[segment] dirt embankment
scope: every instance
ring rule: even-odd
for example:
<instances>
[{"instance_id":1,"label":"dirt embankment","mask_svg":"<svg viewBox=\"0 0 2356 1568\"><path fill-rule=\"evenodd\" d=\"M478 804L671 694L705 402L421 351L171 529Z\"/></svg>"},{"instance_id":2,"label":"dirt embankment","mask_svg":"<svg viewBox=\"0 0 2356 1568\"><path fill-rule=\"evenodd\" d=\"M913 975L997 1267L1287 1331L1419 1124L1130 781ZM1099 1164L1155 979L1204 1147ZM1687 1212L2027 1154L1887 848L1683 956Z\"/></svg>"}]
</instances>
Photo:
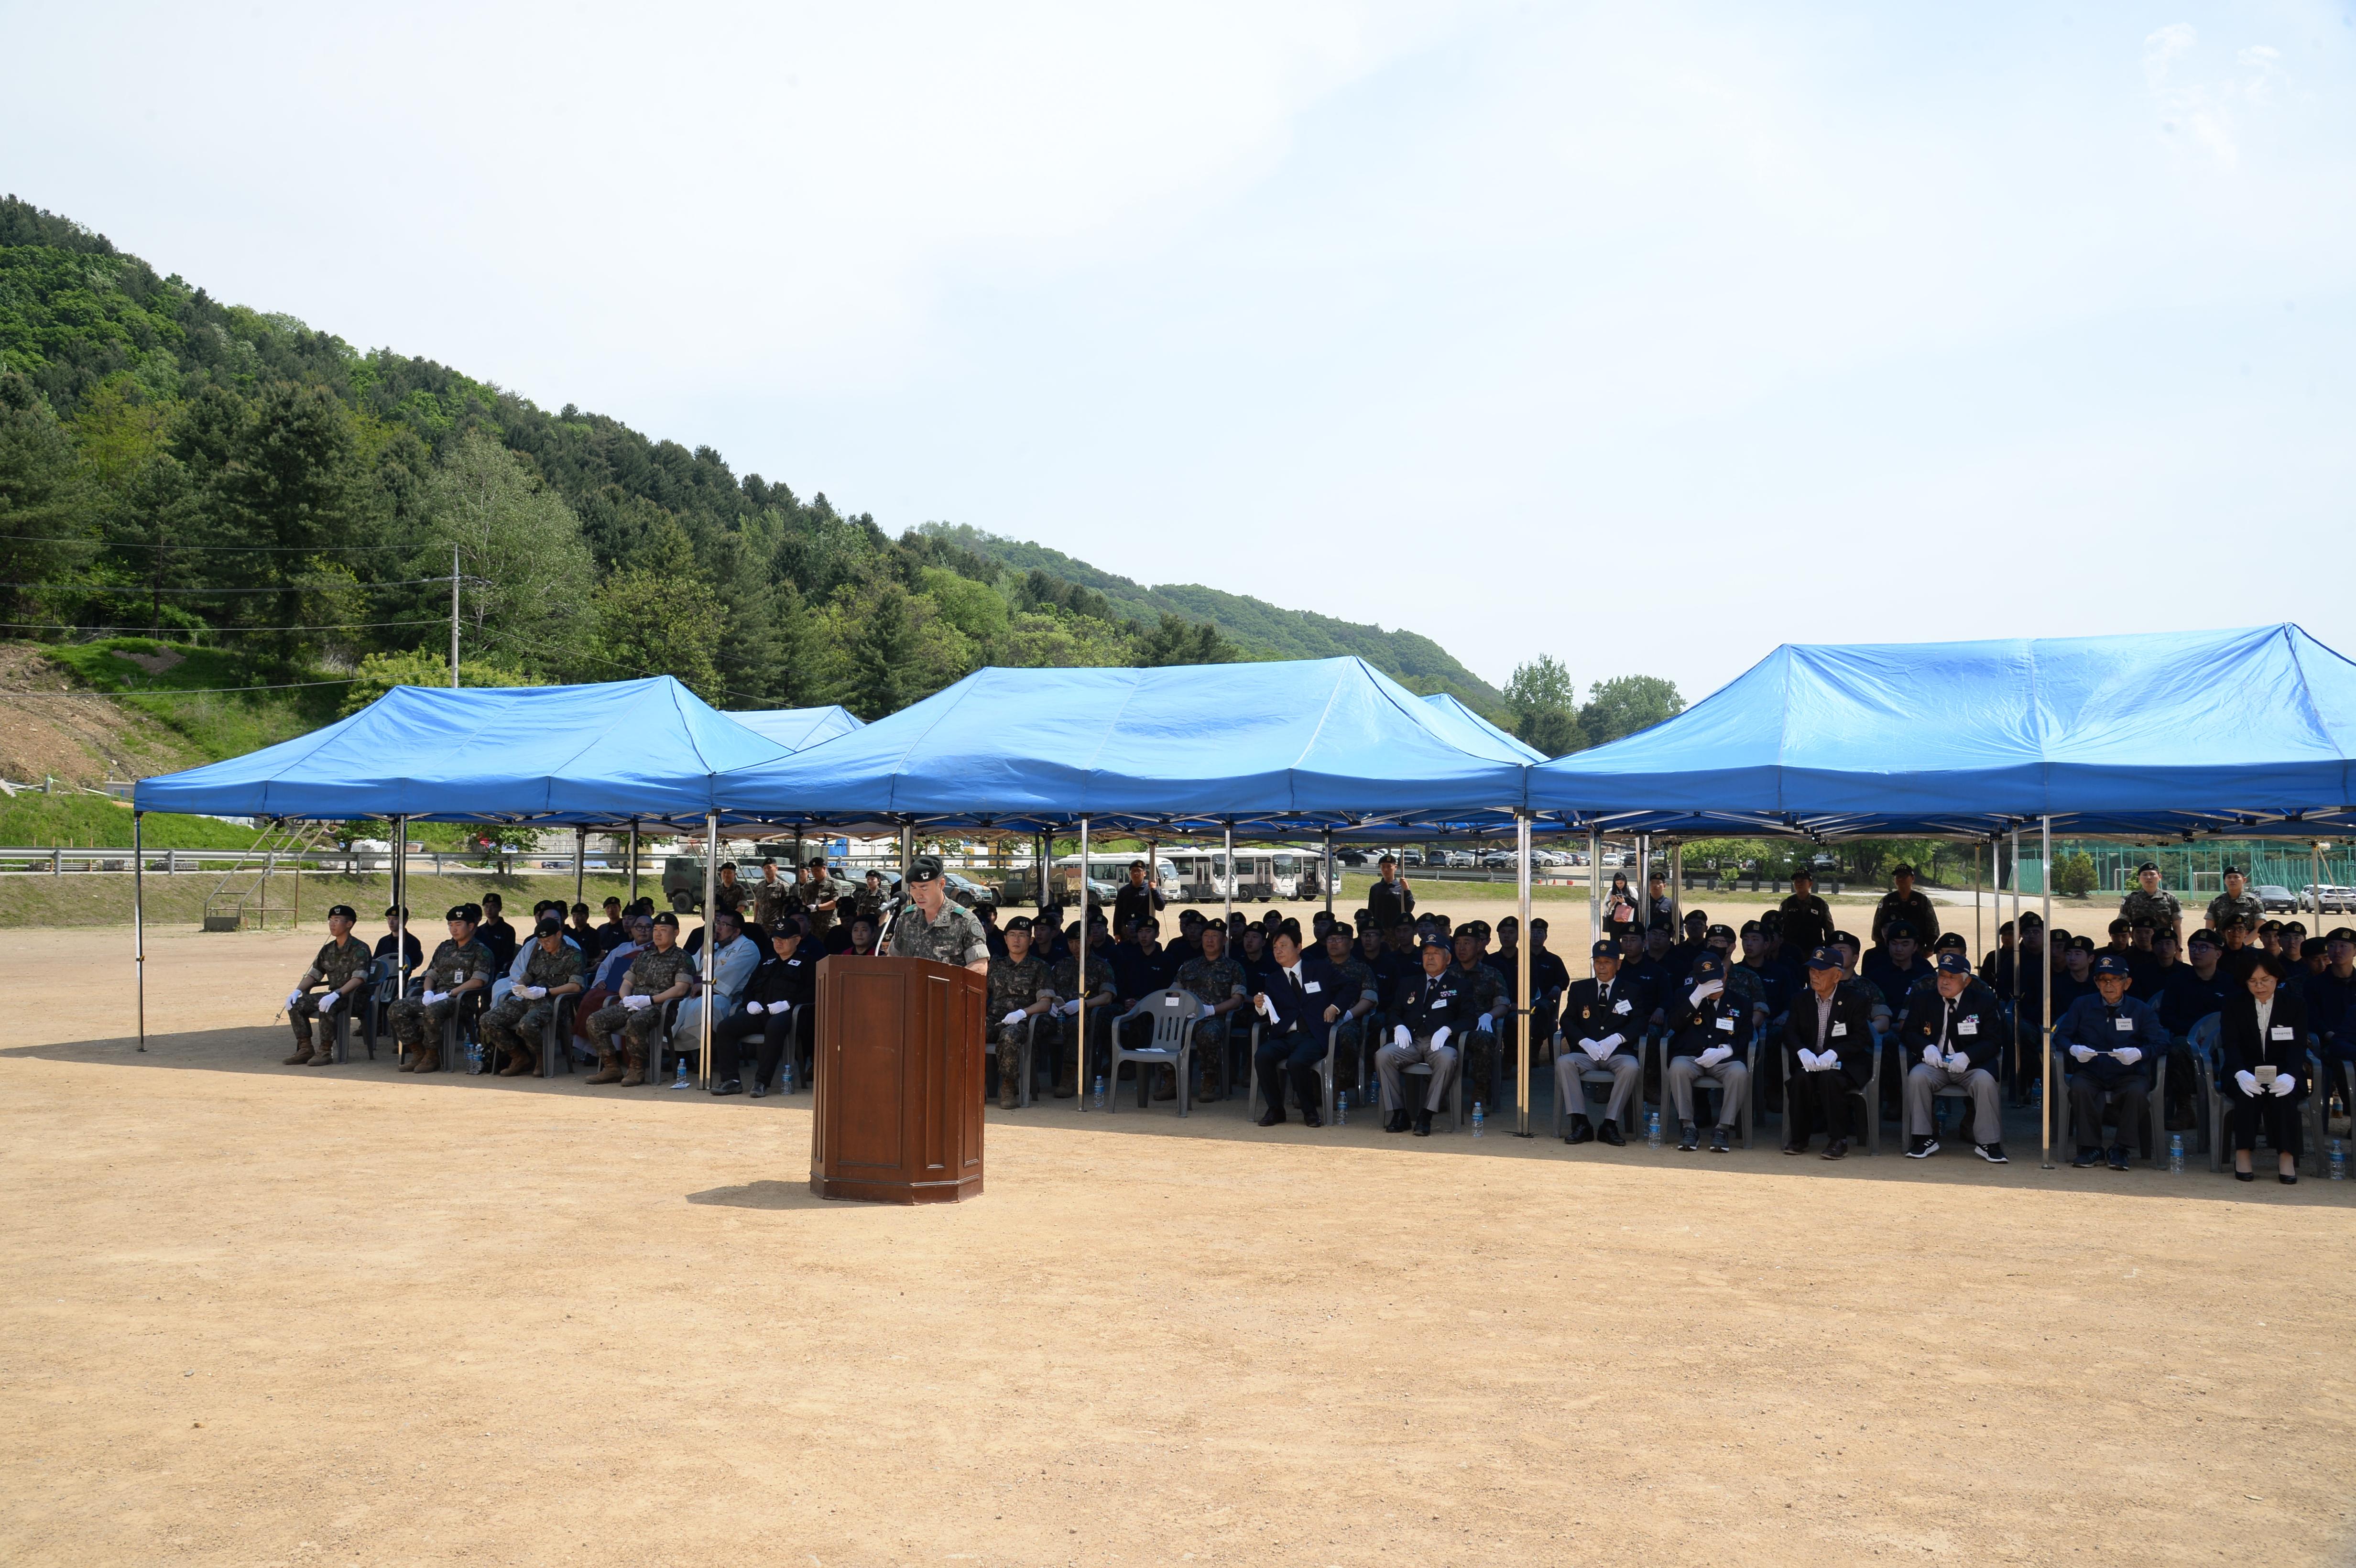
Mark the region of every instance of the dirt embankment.
<instances>
[{"instance_id":1,"label":"dirt embankment","mask_svg":"<svg viewBox=\"0 0 2356 1568\"><path fill-rule=\"evenodd\" d=\"M157 720L85 688L49 660L36 644L0 642L0 778L37 784L50 776L63 783L95 785L109 778L138 778L195 765L206 760L186 740Z\"/></svg>"}]
</instances>

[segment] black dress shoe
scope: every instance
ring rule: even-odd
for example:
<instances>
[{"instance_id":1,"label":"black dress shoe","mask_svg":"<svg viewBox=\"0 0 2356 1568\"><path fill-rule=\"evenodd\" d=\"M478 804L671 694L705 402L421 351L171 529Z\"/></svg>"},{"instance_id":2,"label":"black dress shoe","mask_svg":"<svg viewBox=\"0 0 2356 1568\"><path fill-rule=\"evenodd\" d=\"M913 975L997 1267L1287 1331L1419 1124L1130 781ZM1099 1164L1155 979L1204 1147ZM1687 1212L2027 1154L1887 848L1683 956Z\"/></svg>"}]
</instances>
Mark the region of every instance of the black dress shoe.
<instances>
[{"instance_id":1,"label":"black dress shoe","mask_svg":"<svg viewBox=\"0 0 2356 1568\"><path fill-rule=\"evenodd\" d=\"M748 1087L747 1093L749 1098L756 1099L764 1097L768 1092L765 1084L757 1080Z\"/></svg>"},{"instance_id":2,"label":"black dress shoe","mask_svg":"<svg viewBox=\"0 0 2356 1568\"><path fill-rule=\"evenodd\" d=\"M1383 1130L1388 1133L1396 1134L1408 1131L1411 1124L1409 1114L1404 1108L1392 1112Z\"/></svg>"},{"instance_id":3,"label":"black dress shoe","mask_svg":"<svg viewBox=\"0 0 2356 1568\"><path fill-rule=\"evenodd\" d=\"M1579 1145L1592 1140L1595 1136L1587 1117L1578 1115L1570 1120L1564 1142L1570 1145Z\"/></svg>"},{"instance_id":4,"label":"black dress shoe","mask_svg":"<svg viewBox=\"0 0 2356 1568\"><path fill-rule=\"evenodd\" d=\"M1313 1107L1302 1107L1301 1119L1304 1125L1312 1128L1320 1127L1323 1125L1320 1112Z\"/></svg>"},{"instance_id":5,"label":"black dress shoe","mask_svg":"<svg viewBox=\"0 0 2356 1568\"><path fill-rule=\"evenodd\" d=\"M2279 1174L2277 1178L2279 1183L2286 1186L2297 1184L2299 1178L2295 1174Z\"/></svg>"},{"instance_id":6,"label":"black dress shoe","mask_svg":"<svg viewBox=\"0 0 2356 1568\"><path fill-rule=\"evenodd\" d=\"M1601 1123L1596 1135L1599 1141L1609 1147L1626 1147L1626 1140L1614 1120L1607 1118Z\"/></svg>"},{"instance_id":7,"label":"black dress shoe","mask_svg":"<svg viewBox=\"0 0 2356 1568\"><path fill-rule=\"evenodd\" d=\"M1412 1130L1415 1136L1429 1136L1431 1133L1432 1114L1429 1109L1417 1113L1414 1118Z\"/></svg>"},{"instance_id":8,"label":"black dress shoe","mask_svg":"<svg viewBox=\"0 0 2356 1568\"><path fill-rule=\"evenodd\" d=\"M2235 1171L2234 1175L2237 1181L2247 1182L2253 1182L2255 1179L2254 1172Z\"/></svg>"},{"instance_id":9,"label":"black dress shoe","mask_svg":"<svg viewBox=\"0 0 2356 1568\"><path fill-rule=\"evenodd\" d=\"M740 1080L731 1079L712 1087L711 1093L715 1096L737 1094L743 1093L743 1086Z\"/></svg>"},{"instance_id":10,"label":"black dress shoe","mask_svg":"<svg viewBox=\"0 0 2356 1568\"><path fill-rule=\"evenodd\" d=\"M1281 1108L1272 1106L1258 1118L1256 1125L1262 1127L1268 1127L1281 1124L1287 1119Z\"/></svg>"}]
</instances>

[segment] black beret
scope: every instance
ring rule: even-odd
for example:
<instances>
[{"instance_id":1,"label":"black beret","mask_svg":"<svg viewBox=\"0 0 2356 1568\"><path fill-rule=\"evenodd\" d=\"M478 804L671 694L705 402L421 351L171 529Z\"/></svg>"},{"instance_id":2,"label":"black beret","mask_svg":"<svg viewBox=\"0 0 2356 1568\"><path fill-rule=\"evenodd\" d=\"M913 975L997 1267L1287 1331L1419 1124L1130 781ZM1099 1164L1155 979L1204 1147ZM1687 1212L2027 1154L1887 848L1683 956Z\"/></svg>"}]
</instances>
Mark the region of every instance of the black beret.
<instances>
[{"instance_id":1,"label":"black beret","mask_svg":"<svg viewBox=\"0 0 2356 1568\"><path fill-rule=\"evenodd\" d=\"M926 854L914 857L906 868L905 880L912 883L927 882L940 879L943 874L943 866L939 856Z\"/></svg>"},{"instance_id":2,"label":"black beret","mask_svg":"<svg viewBox=\"0 0 2356 1568\"><path fill-rule=\"evenodd\" d=\"M327 912L330 918L337 916L356 922L358 917L355 910L348 904L338 903L330 907Z\"/></svg>"},{"instance_id":3,"label":"black beret","mask_svg":"<svg viewBox=\"0 0 2356 1568\"><path fill-rule=\"evenodd\" d=\"M445 921L475 923L479 921L479 910L474 905L463 903L450 907L445 913Z\"/></svg>"},{"instance_id":4,"label":"black beret","mask_svg":"<svg viewBox=\"0 0 2356 1568\"><path fill-rule=\"evenodd\" d=\"M676 914L665 910L652 916L652 924L657 927L669 926L675 930L680 925Z\"/></svg>"}]
</instances>

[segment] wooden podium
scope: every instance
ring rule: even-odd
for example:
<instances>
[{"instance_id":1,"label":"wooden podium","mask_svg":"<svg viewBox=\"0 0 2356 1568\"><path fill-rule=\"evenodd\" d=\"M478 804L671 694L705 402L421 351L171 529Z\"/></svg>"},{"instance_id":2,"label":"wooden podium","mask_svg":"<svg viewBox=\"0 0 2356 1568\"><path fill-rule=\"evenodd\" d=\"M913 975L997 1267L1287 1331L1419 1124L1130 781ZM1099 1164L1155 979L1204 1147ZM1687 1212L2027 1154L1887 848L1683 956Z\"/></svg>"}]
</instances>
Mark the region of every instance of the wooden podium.
<instances>
[{"instance_id":1,"label":"wooden podium","mask_svg":"<svg viewBox=\"0 0 2356 1568\"><path fill-rule=\"evenodd\" d=\"M983 1175L982 1117L985 981L969 970L916 959L831 955L819 963L811 1189L823 1198L911 1204L960 1200L981 1194Z\"/></svg>"}]
</instances>

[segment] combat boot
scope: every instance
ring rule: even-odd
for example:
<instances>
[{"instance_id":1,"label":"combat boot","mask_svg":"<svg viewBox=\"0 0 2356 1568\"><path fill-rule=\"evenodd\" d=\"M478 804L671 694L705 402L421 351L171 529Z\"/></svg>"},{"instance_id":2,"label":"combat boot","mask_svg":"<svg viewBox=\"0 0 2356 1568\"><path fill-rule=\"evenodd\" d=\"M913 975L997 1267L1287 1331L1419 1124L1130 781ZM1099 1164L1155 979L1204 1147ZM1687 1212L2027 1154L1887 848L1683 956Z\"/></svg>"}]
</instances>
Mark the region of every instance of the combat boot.
<instances>
[{"instance_id":1,"label":"combat boot","mask_svg":"<svg viewBox=\"0 0 2356 1568\"><path fill-rule=\"evenodd\" d=\"M419 1049L412 1047L401 1050L401 1060L398 1071L403 1072L411 1072L416 1071L416 1065L419 1060Z\"/></svg>"},{"instance_id":2,"label":"combat boot","mask_svg":"<svg viewBox=\"0 0 2356 1568\"><path fill-rule=\"evenodd\" d=\"M315 1066L334 1064L334 1046L332 1035L327 1040L315 1047L307 1060L307 1064Z\"/></svg>"},{"instance_id":3,"label":"combat boot","mask_svg":"<svg viewBox=\"0 0 2356 1568\"><path fill-rule=\"evenodd\" d=\"M519 1047L509 1051L509 1064L499 1072L498 1076L517 1076L531 1073L538 1064L535 1060L536 1052Z\"/></svg>"},{"instance_id":4,"label":"combat boot","mask_svg":"<svg viewBox=\"0 0 2356 1568\"><path fill-rule=\"evenodd\" d=\"M313 1052L311 1046L307 1040L295 1046L294 1053L283 1061L282 1065L305 1065L310 1061Z\"/></svg>"},{"instance_id":5,"label":"combat boot","mask_svg":"<svg viewBox=\"0 0 2356 1568\"><path fill-rule=\"evenodd\" d=\"M1076 1090L1074 1074L1067 1065L1059 1065L1051 1093L1055 1099L1067 1099L1076 1097Z\"/></svg>"},{"instance_id":6,"label":"combat boot","mask_svg":"<svg viewBox=\"0 0 2356 1568\"><path fill-rule=\"evenodd\" d=\"M598 1063L598 1071L584 1080L586 1084L594 1086L617 1083L624 1075L615 1055L610 1052L600 1052Z\"/></svg>"},{"instance_id":7,"label":"combat boot","mask_svg":"<svg viewBox=\"0 0 2356 1568\"><path fill-rule=\"evenodd\" d=\"M621 1087L634 1087L643 1085L646 1082L647 1055L643 1050L632 1049L627 1055L627 1071L618 1083Z\"/></svg>"},{"instance_id":8,"label":"combat boot","mask_svg":"<svg viewBox=\"0 0 2356 1568\"><path fill-rule=\"evenodd\" d=\"M415 1065L408 1070L420 1073L437 1072L440 1066L438 1046L420 1047L415 1057Z\"/></svg>"}]
</instances>

